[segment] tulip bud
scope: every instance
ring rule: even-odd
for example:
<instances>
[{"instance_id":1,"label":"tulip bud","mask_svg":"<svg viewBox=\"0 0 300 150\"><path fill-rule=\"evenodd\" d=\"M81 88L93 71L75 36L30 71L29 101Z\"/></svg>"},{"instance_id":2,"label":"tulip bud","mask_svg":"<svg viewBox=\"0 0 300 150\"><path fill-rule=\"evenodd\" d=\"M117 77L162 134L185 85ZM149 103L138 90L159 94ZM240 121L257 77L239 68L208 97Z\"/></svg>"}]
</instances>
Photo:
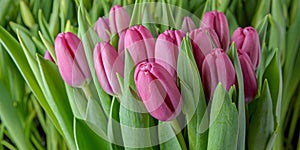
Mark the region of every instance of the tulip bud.
<instances>
[{"instance_id":1,"label":"tulip bud","mask_svg":"<svg viewBox=\"0 0 300 150\"><path fill-rule=\"evenodd\" d=\"M188 33L186 32L190 32L195 29L196 29L196 26L192 19L189 17L188 16L184 17L184 18L181 29L182 29L183 32Z\"/></svg>"},{"instance_id":2,"label":"tulip bud","mask_svg":"<svg viewBox=\"0 0 300 150\"><path fill-rule=\"evenodd\" d=\"M110 30L112 34L119 33L125 29L129 28L130 18L126 10L120 5L116 5L112 7L109 13L109 20Z\"/></svg>"},{"instance_id":3,"label":"tulip bud","mask_svg":"<svg viewBox=\"0 0 300 150\"><path fill-rule=\"evenodd\" d=\"M211 52L213 48L221 48L221 46L218 37L216 33L213 29L209 28L201 28L201 27L199 28L194 30L189 34L192 42L192 44L195 48L197 46L202 52L205 56L206 55Z\"/></svg>"},{"instance_id":4,"label":"tulip bud","mask_svg":"<svg viewBox=\"0 0 300 150\"><path fill-rule=\"evenodd\" d=\"M210 12L205 13L202 19L201 26L204 27L210 28L214 29L216 33L218 36L221 46L222 49L226 51L229 49L230 39L228 23L225 15L221 12L214 11L210 11Z\"/></svg>"},{"instance_id":5,"label":"tulip bud","mask_svg":"<svg viewBox=\"0 0 300 150\"><path fill-rule=\"evenodd\" d=\"M153 37L151 33L148 29L141 25L137 25L137 26L130 27L130 28L126 30L126 33L124 39L124 48L128 50L134 62L137 64L142 61L145 60L151 61L154 57L154 50L155 42ZM123 51L124 50L120 51L119 52L119 53Z\"/></svg>"},{"instance_id":6,"label":"tulip bud","mask_svg":"<svg viewBox=\"0 0 300 150\"><path fill-rule=\"evenodd\" d=\"M221 82L224 87L228 92L230 88L234 84L236 80L234 67L227 54L222 49L218 48L216 48L207 55L206 56L203 63L202 74L202 79L205 93L208 98L211 99L213 98L214 91L218 83Z\"/></svg>"},{"instance_id":7,"label":"tulip bud","mask_svg":"<svg viewBox=\"0 0 300 150\"><path fill-rule=\"evenodd\" d=\"M94 29L98 35L101 40L101 41L108 42L110 39L110 34L109 21L108 19L104 17L100 17L95 24Z\"/></svg>"},{"instance_id":8,"label":"tulip bud","mask_svg":"<svg viewBox=\"0 0 300 150\"><path fill-rule=\"evenodd\" d=\"M123 76L124 68L124 63L122 58L117 56L119 55L118 54L114 47L107 42L100 42L102 43L97 43L94 50L94 65L98 79L98 80L104 91L112 95L115 94L119 94L120 92L120 88L119 83L117 77L117 73L122 76Z\"/></svg>"},{"instance_id":9,"label":"tulip bud","mask_svg":"<svg viewBox=\"0 0 300 150\"><path fill-rule=\"evenodd\" d=\"M258 88L257 83L255 72L251 61L249 57L246 52L242 51L243 50L238 50L238 55L241 66L243 77L244 85L244 89L245 99L247 103L251 101L256 96Z\"/></svg>"},{"instance_id":10,"label":"tulip bud","mask_svg":"<svg viewBox=\"0 0 300 150\"><path fill-rule=\"evenodd\" d=\"M58 67L61 75L64 81L71 86L75 87L79 87L83 85L91 79L90 69L89 68L84 50L81 40L74 34L70 32L66 32L68 33L59 33L55 40L55 49L57 60Z\"/></svg>"},{"instance_id":11,"label":"tulip bud","mask_svg":"<svg viewBox=\"0 0 300 150\"><path fill-rule=\"evenodd\" d=\"M54 61L51 55L47 49L44 55L44 59L46 60L50 60L48 61L54 62Z\"/></svg>"},{"instance_id":12,"label":"tulip bud","mask_svg":"<svg viewBox=\"0 0 300 150\"><path fill-rule=\"evenodd\" d=\"M260 59L260 43L258 34L256 30L252 27L247 27L243 29L239 27L239 28L235 30L232 37L232 41L234 41L236 45L236 48L246 52L248 55L255 69L258 67Z\"/></svg>"},{"instance_id":13,"label":"tulip bud","mask_svg":"<svg viewBox=\"0 0 300 150\"><path fill-rule=\"evenodd\" d=\"M182 107L182 99L179 90L176 85L176 83L172 80L170 80L171 76L166 69L165 69L160 65L154 62L142 62L136 67L134 75L134 79L138 93L146 108L149 113L155 118L162 121L169 121L175 119L181 111Z\"/></svg>"},{"instance_id":14,"label":"tulip bud","mask_svg":"<svg viewBox=\"0 0 300 150\"><path fill-rule=\"evenodd\" d=\"M159 35L156 42L155 49L155 61L166 69L175 80L176 82L177 80L177 74L176 74L178 55L182 40L185 36L185 33L180 30L166 30L166 31Z\"/></svg>"}]
</instances>

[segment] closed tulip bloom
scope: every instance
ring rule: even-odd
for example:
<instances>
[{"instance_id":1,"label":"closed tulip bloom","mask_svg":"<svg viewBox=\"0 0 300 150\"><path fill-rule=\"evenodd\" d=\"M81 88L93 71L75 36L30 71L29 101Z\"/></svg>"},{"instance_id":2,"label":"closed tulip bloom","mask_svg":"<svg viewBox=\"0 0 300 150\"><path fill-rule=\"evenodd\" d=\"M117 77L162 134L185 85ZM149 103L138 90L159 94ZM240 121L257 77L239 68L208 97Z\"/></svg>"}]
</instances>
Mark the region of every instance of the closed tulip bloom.
<instances>
[{"instance_id":1,"label":"closed tulip bloom","mask_svg":"<svg viewBox=\"0 0 300 150\"><path fill-rule=\"evenodd\" d=\"M98 35L101 40L101 41L105 41L106 42L110 40L110 33L109 22L108 18L102 17L100 17L95 24L94 29Z\"/></svg>"},{"instance_id":2,"label":"closed tulip bloom","mask_svg":"<svg viewBox=\"0 0 300 150\"><path fill-rule=\"evenodd\" d=\"M210 11L210 12L205 13L202 19L201 26L204 27L210 28L214 29L218 36L221 46L222 49L226 51L229 49L230 39L228 23L225 15L221 12L214 11Z\"/></svg>"},{"instance_id":3,"label":"closed tulip bloom","mask_svg":"<svg viewBox=\"0 0 300 150\"><path fill-rule=\"evenodd\" d=\"M176 72L177 68L177 63L179 51L181 44L182 40L185 36L185 33L180 30L166 30L166 31L159 35L156 42L155 49L155 61L165 68L171 75L175 80L176 81L177 80L177 76Z\"/></svg>"},{"instance_id":4,"label":"closed tulip bloom","mask_svg":"<svg viewBox=\"0 0 300 150\"><path fill-rule=\"evenodd\" d=\"M110 29L112 34L117 33L119 33L124 30L128 28L129 27L130 19L129 15L125 9L120 5L116 5L112 7L109 13L109 21Z\"/></svg>"},{"instance_id":5,"label":"closed tulip bloom","mask_svg":"<svg viewBox=\"0 0 300 150\"><path fill-rule=\"evenodd\" d=\"M94 50L94 65L98 79L99 82L104 91L112 95L119 94L120 92L120 88L119 83L117 77L117 73L122 76L123 76L124 68L124 63L122 58L117 56L119 55L118 54L114 47L107 42L100 42L102 43L97 43Z\"/></svg>"},{"instance_id":6,"label":"closed tulip bloom","mask_svg":"<svg viewBox=\"0 0 300 150\"><path fill-rule=\"evenodd\" d=\"M133 60L136 64L137 64L142 61L147 60L149 61L153 59L154 57L154 52L155 42L153 37L150 31L145 27L141 25L137 25L137 26L130 27L130 28L126 30L126 33L124 39L124 49L128 49L129 53L130 53ZM120 51L119 54L120 52L122 53L124 51Z\"/></svg>"},{"instance_id":7,"label":"closed tulip bloom","mask_svg":"<svg viewBox=\"0 0 300 150\"><path fill-rule=\"evenodd\" d=\"M235 30L232 37L232 41L234 41L236 45L236 48L246 52L248 55L255 69L258 67L260 59L260 43L258 34L256 30L252 27L248 27L244 28L245 29L239 27L239 28Z\"/></svg>"},{"instance_id":8,"label":"closed tulip bloom","mask_svg":"<svg viewBox=\"0 0 300 150\"><path fill-rule=\"evenodd\" d=\"M206 55L211 52L213 48L221 48L221 46L220 42L216 33L213 29L209 28L201 27L200 28L193 30L189 35L191 39L193 46L196 47L196 46L201 50L204 55Z\"/></svg>"},{"instance_id":9,"label":"closed tulip bloom","mask_svg":"<svg viewBox=\"0 0 300 150\"><path fill-rule=\"evenodd\" d=\"M54 62L54 61L51 55L47 49L44 55L44 59L48 60L52 62Z\"/></svg>"},{"instance_id":10,"label":"closed tulip bloom","mask_svg":"<svg viewBox=\"0 0 300 150\"><path fill-rule=\"evenodd\" d=\"M71 86L75 87L79 87L90 81L91 77L90 69L89 68L86 57L85 53L81 40L74 34L70 32L66 32L68 33L59 33L55 40L55 49L57 60L58 67L61 75L64 81Z\"/></svg>"},{"instance_id":11,"label":"closed tulip bloom","mask_svg":"<svg viewBox=\"0 0 300 150\"><path fill-rule=\"evenodd\" d=\"M181 30L186 33L191 31L197 28L196 27L196 26L192 19L190 17L186 16L186 18L185 16L182 24Z\"/></svg>"},{"instance_id":12,"label":"closed tulip bloom","mask_svg":"<svg viewBox=\"0 0 300 150\"><path fill-rule=\"evenodd\" d=\"M178 88L176 84L173 80L169 79L172 78L168 71L158 64L154 62L142 62L136 67L134 75L134 79L138 93L146 108L149 113L155 118L162 121L167 121L174 120L178 115L181 111L182 107L182 99Z\"/></svg>"},{"instance_id":13,"label":"closed tulip bloom","mask_svg":"<svg viewBox=\"0 0 300 150\"><path fill-rule=\"evenodd\" d=\"M225 51L219 48L216 48L206 56L203 63L202 74L202 79L205 93L208 98L211 99L213 98L214 91L218 83L221 82L224 88L228 91L233 84L234 86L235 80L236 82L235 71L233 65Z\"/></svg>"},{"instance_id":14,"label":"closed tulip bloom","mask_svg":"<svg viewBox=\"0 0 300 150\"><path fill-rule=\"evenodd\" d=\"M257 82L255 72L250 59L246 52L242 51L243 50L238 50L238 55L241 66L243 77L244 85L244 89L245 99L247 103L254 99L257 94L258 86L257 87Z\"/></svg>"}]
</instances>

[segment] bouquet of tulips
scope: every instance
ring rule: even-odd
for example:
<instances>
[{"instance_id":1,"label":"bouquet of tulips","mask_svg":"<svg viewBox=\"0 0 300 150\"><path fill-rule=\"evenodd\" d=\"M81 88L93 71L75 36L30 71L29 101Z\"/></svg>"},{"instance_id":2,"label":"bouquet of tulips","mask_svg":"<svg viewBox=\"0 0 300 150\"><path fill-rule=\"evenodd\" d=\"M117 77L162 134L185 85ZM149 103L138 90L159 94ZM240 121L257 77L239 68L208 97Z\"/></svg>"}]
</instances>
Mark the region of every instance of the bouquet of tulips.
<instances>
[{"instance_id":1,"label":"bouquet of tulips","mask_svg":"<svg viewBox=\"0 0 300 150\"><path fill-rule=\"evenodd\" d=\"M198 16L184 9L185 5L181 3L181 7L164 2L136 2L130 5L124 1L119 5L114 5L110 8L102 3L106 14L99 16L91 12L97 11L97 6L90 6L84 1L75 0L77 16L75 24L65 18L67 12L61 11L60 25L56 24L48 25L44 15L39 11L37 28L34 19L23 0L21 4L24 23L35 34L31 35L29 31L20 25L11 23L18 41L4 28L0 27L0 41L14 61L32 94L39 103L34 104L41 126L45 130L46 138L54 141L56 136L63 142L46 143L48 149L62 148L75 149L190 149L194 150L215 149L271 149L282 148L282 133L281 122L283 85L282 66L282 56L278 39L273 39L278 30L269 24L276 22L270 15L255 15L252 26L246 25L240 28L230 9L226 10L229 3L206 2L197 12L201 10L202 14ZM26 141L26 133L21 132L19 137L15 138L17 147L21 149L43 149L38 140ZM45 116L57 132L55 137L46 130ZM9 104L0 106L0 113L5 114L1 110L14 109ZM11 115L3 115L3 121L9 123ZM15 133L14 128L7 127L10 132ZM0 81L0 90L5 89ZM258 8L264 6L262 1ZM219 10L213 10L217 5ZM9 93L4 96L10 98ZM61 3L60 7L66 6Z\"/></svg>"}]
</instances>

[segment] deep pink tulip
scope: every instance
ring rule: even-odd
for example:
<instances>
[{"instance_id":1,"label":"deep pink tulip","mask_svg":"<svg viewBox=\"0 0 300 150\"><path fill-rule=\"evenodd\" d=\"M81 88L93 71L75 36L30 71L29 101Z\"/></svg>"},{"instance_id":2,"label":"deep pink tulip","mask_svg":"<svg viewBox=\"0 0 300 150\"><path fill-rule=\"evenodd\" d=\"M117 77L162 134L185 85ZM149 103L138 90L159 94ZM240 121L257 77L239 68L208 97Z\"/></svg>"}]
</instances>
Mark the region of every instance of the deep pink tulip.
<instances>
[{"instance_id":1,"label":"deep pink tulip","mask_svg":"<svg viewBox=\"0 0 300 150\"><path fill-rule=\"evenodd\" d=\"M181 111L182 107L182 100L181 95L177 86L175 82L170 78L172 78L168 71L158 64L154 62L142 62L136 67L134 75L134 79L138 93L146 108L149 113L155 118L162 121L169 121L175 119Z\"/></svg>"},{"instance_id":2,"label":"deep pink tulip","mask_svg":"<svg viewBox=\"0 0 300 150\"><path fill-rule=\"evenodd\" d=\"M260 43L258 34L256 30L252 27L248 27L244 28L245 29L238 27L234 32L232 37L232 41L234 41L236 45L236 48L246 52L248 55L255 69L258 67L260 60Z\"/></svg>"},{"instance_id":3,"label":"deep pink tulip","mask_svg":"<svg viewBox=\"0 0 300 150\"><path fill-rule=\"evenodd\" d=\"M238 55L241 66L243 77L244 85L244 89L245 99L247 103L251 101L257 95L257 91L258 89L256 77L254 69L252 65L252 63L249 57L246 52L242 51L243 50L238 50Z\"/></svg>"},{"instance_id":4,"label":"deep pink tulip","mask_svg":"<svg viewBox=\"0 0 300 150\"><path fill-rule=\"evenodd\" d=\"M74 34L70 32L66 32L68 33L59 33L55 40L55 49L57 60L58 67L61 75L64 81L71 86L75 87L79 87L90 81L91 77L90 69L89 68L86 57L85 53L81 40Z\"/></svg>"},{"instance_id":5,"label":"deep pink tulip","mask_svg":"<svg viewBox=\"0 0 300 150\"><path fill-rule=\"evenodd\" d=\"M51 55L47 49L44 55L44 59L48 60L52 62L54 62L54 61Z\"/></svg>"},{"instance_id":6,"label":"deep pink tulip","mask_svg":"<svg viewBox=\"0 0 300 150\"><path fill-rule=\"evenodd\" d=\"M181 30L186 33L189 32L190 32L195 29L196 29L196 26L192 19L190 17L186 16L186 18L185 16L182 24Z\"/></svg>"},{"instance_id":7,"label":"deep pink tulip","mask_svg":"<svg viewBox=\"0 0 300 150\"><path fill-rule=\"evenodd\" d=\"M94 29L98 35L101 40L101 41L105 41L106 42L110 41L110 36L111 32L110 34L109 22L108 18L102 17L100 17L95 24Z\"/></svg>"},{"instance_id":8,"label":"deep pink tulip","mask_svg":"<svg viewBox=\"0 0 300 150\"><path fill-rule=\"evenodd\" d=\"M180 30L166 30L166 31L160 34L157 39L155 47L155 61L165 68L171 75L175 80L176 82L177 78L177 72L176 74L177 67L177 63L179 51L181 44L182 40L185 36L185 33Z\"/></svg>"},{"instance_id":9,"label":"deep pink tulip","mask_svg":"<svg viewBox=\"0 0 300 150\"><path fill-rule=\"evenodd\" d=\"M109 21L110 29L112 34L119 33L124 30L128 28L129 27L130 19L129 15L125 9L120 5L116 5L112 7L109 13Z\"/></svg>"},{"instance_id":10,"label":"deep pink tulip","mask_svg":"<svg viewBox=\"0 0 300 150\"><path fill-rule=\"evenodd\" d=\"M98 79L99 82L105 92L112 95L119 94L120 92L120 88L119 83L117 77L117 73L122 76L123 76L124 68L124 62L122 58L123 57L119 57L117 52L112 45L111 45L107 42L100 42L102 43L97 43L94 50L94 65Z\"/></svg>"},{"instance_id":11,"label":"deep pink tulip","mask_svg":"<svg viewBox=\"0 0 300 150\"><path fill-rule=\"evenodd\" d=\"M216 48L206 56L203 63L202 74L202 78L204 89L206 96L210 99L212 99L216 87L219 82L221 82L224 88L228 91L229 91L230 87L235 84L236 79L235 75L235 71L232 63L225 51L219 48Z\"/></svg>"},{"instance_id":12,"label":"deep pink tulip","mask_svg":"<svg viewBox=\"0 0 300 150\"><path fill-rule=\"evenodd\" d=\"M228 51L229 47L230 41L229 29L227 20L225 15L221 12L214 11L210 11L210 12L205 13L202 19L201 26L204 27L210 28L214 29L217 34L218 35L222 50Z\"/></svg>"},{"instance_id":13,"label":"deep pink tulip","mask_svg":"<svg viewBox=\"0 0 300 150\"><path fill-rule=\"evenodd\" d=\"M154 57L154 53L155 41L150 31L145 27L141 25L137 25L137 26L130 27L130 28L126 30L126 33L124 39L124 49L128 49L129 53L130 53L133 60L136 64L137 64L142 61L146 60L151 61ZM120 51L118 52L120 53L124 52L122 51L124 50Z\"/></svg>"}]
</instances>

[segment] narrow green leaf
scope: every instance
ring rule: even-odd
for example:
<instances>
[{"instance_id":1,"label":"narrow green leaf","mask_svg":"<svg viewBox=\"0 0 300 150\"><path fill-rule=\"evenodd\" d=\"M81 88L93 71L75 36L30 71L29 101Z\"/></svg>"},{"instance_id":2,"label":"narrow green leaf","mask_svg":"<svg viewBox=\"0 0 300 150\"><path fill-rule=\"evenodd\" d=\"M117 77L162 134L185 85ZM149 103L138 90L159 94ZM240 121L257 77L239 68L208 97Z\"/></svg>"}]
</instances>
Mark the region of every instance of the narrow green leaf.
<instances>
[{"instance_id":1,"label":"narrow green leaf","mask_svg":"<svg viewBox=\"0 0 300 150\"><path fill-rule=\"evenodd\" d=\"M206 101L203 89L199 71L195 61L190 43L188 36L183 39L180 50L178 58L177 71L180 82L181 92L183 99L183 113L187 116L188 129L189 149L206 149L207 137L207 132L199 131L201 125L204 125L204 120L203 120L206 108Z\"/></svg>"},{"instance_id":2,"label":"narrow green leaf","mask_svg":"<svg viewBox=\"0 0 300 150\"><path fill-rule=\"evenodd\" d=\"M265 1L260 1L257 3L257 7L255 8L257 8L255 12L255 14L252 20L251 24L252 26L257 27L258 24L262 21L263 21L263 19L266 15L270 13L271 9L271 0L263 0Z\"/></svg>"},{"instance_id":3,"label":"narrow green leaf","mask_svg":"<svg viewBox=\"0 0 300 150\"><path fill-rule=\"evenodd\" d=\"M172 127L169 122L159 122L158 129L160 145L159 144L160 149L165 150L181 150L181 146Z\"/></svg>"},{"instance_id":4,"label":"narrow green leaf","mask_svg":"<svg viewBox=\"0 0 300 150\"><path fill-rule=\"evenodd\" d=\"M27 27L32 28L34 26L35 22L34 18L31 12L31 11L27 5L23 0L21 0L20 3L20 9L22 18L24 23Z\"/></svg>"},{"instance_id":5,"label":"narrow green leaf","mask_svg":"<svg viewBox=\"0 0 300 150\"><path fill-rule=\"evenodd\" d=\"M232 103L228 95L225 90L220 83L219 83L215 90L213 99L212 101L210 119L210 124L208 136L208 150L233 150L237 149L238 144L239 128L238 129L239 123L238 112L234 103Z\"/></svg>"},{"instance_id":6,"label":"narrow green leaf","mask_svg":"<svg viewBox=\"0 0 300 150\"><path fill-rule=\"evenodd\" d=\"M248 149L251 150L261 149L265 149L267 145L267 143L272 134L274 130L274 121L273 112L272 99L268 83L268 80L265 80L264 83L261 96L256 100L249 104L249 110L251 110L252 114L249 114L249 126L248 130L247 141Z\"/></svg>"},{"instance_id":7,"label":"narrow green leaf","mask_svg":"<svg viewBox=\"0 0 300 150\"><path fill-rule=\"evenodd\" d=\"M259 23L257 27L256 28L257 32L258 32L261 45L261 50L265 44L266 39L267 35L270 35L266 33L268 32L267 31L269 24L269 19L270 15L268 15L270 14L266 15L263 21Z\"/></svg>"},{"instance_id":8,"label":"narrow green leaf","mask_svg":"<svg viewBox=\"0 0 300 150\"><path fill-rule=\"evenodd\" d=\"M39 26L43 35L44 35L47 40L51 41L52 44L54 41L54 39L50 31L49 30L49 26L46 21L42 12L42 10L39 10L38 14L38 18Z\"/></svg>"},{"instance_id":9,"label":"narrow green leaf","mask_svg":"<svg viewBox=\"0 0 300 150\"><path fill-rule=\"evenodd\" d=\"M34 77L35 77L27 61L24 53L20 45L4 28L0 26L0 39L1 43L6 49L14 61L24 79L39 101L39 102L50 117L59 131L61 131L61 129L56 118L55 117L49 105L46 100L44 95L37 81Z\"/></svg>"},{"instance_id":10,"label":"narrow green leaf","mask_svg":"<svg viewBox=\"0 0 300 150\"><path fill-rule=\"evenodd\" d=\"M47 99L46 99L59 123L59 124L62 129L62 133L71 149L74 148L73 130L72 126L73 124L72 116L73 118L72 112L70 106L68 102L68 98L64 87L65 87L61 77L58 70L57 66L53 63L49 61L38 55L37 54L37 58L40 71L45 89L45 95Z\"/></svg>"},{"instance_id":11,"label":"narrow green leaf","mask_svg":"<svg viewBox=\"0 0 300 150\"><path fill-rule=\"evenodd\" d=\"M2 83L2 81L0 81L0 96L1 94L0 103L0 115L1 119L6 126L7 129L12 136L12 140L15 142L19 149L26 150L32 149L33 148L31 144L30 146L30 141L25 136L24 129L22 124L20 120L18 115L17 110L13 105L14 101L11 98L8 92L5 87Z\"/></svg>"},{"instance_id":12,"label":"narrow green leaf","mask_svg":"<svg viewBox=\"0 0 300 150\"><path fill-rule=\"evenodd\" d=\"M245 105L244 86L244 82L241 67L237 52L237 50L235 46L235 44L232 44L229 51L229 55L231 58L231 59L233 62L236 73L236 75L238 83L238 92L239 90L238 99L238 126L239 130L238 135L238 142L237 149L245 149L246 131L246 118Z\"/></svg>"}]
</instances>

